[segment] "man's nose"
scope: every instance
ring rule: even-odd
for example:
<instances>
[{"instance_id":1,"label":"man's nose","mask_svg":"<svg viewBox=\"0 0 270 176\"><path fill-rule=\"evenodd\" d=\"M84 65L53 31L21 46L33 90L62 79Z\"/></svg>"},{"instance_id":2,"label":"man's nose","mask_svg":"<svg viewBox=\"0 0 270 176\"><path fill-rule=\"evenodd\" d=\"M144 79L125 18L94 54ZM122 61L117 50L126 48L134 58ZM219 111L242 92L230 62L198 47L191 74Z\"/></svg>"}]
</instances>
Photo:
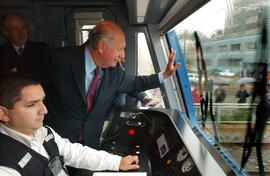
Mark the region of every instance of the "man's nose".
<instances>
[{"instance_id":1,"label":"man's nose","mask_svg":"<svg viewBox=\"0 0 270 176\"><path fill-rule=\"evenodd\" d=\"M27 27L19 27L21 28L17 28L15 31L19 34L27 33L27 29L28 31Z\"/></svg>"},{"instance_id":2,"label":"man's nose","mask_svg":"<svg viewBox=\"0 0 270 176\"><path fill-rule=\"evenodd\" d=\"M119 58L122 59L120 60L125 62L125 52L124 51L119 54Z\"/></svg>"},{"instance_id":3,"label":"man's nose","mask_svg":"<svg viewBox=\"0 0 270 176\"><path fill-rule=\"evenodd\" d=\"M46 107L42 101L41 106L40 113L43 114L47 114L48 112L47 108Z\"/></svg>"}]
</instances>

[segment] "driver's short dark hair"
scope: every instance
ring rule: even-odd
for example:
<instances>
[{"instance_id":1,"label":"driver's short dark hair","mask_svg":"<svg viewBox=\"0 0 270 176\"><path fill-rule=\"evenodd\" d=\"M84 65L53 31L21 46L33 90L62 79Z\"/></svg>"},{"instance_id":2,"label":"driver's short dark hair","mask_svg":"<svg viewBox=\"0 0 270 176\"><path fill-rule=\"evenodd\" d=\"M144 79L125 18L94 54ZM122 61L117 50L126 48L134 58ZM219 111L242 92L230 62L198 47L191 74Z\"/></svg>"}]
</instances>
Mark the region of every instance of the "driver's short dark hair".
<instances>
[{"instance_id":1,"label":"driver's short dark hair","mask_svg":"<svg viewBox=\"0 0 270 176\"><path fill-rule=\"evenodd\" d=\"M0 77L0 106L2 106L8 109L12 109L14 105L14 103L20 100L21 98L21 92L23 88L32 85L39 85L40 83L41 82L37 79L29 75L19 73L15 72L10 72Z\"/></svg>"}]
</instances>

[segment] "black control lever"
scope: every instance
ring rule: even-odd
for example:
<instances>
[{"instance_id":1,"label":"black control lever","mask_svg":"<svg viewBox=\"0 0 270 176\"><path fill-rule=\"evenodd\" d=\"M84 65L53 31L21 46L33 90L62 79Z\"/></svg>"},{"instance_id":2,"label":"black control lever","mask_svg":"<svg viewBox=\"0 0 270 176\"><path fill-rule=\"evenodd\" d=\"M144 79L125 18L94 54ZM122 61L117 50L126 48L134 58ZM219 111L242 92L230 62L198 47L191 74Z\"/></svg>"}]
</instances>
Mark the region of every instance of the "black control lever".
<instances>
[{"instance_id":1,"label":"black control lever","mask_svg":"<svg viewBox=\"0 0 270 176\"><path fill-rule=\"evenodd\" d=\"M139 113L133 113L129 114L128 121L126 123L127 125L135 127L145 127L146 125L146 120L152 127L153 125L153 124L151 120L142 112L137 112ZM143 119L140 118L143 117Z\"/></svg>"}]
</instances>

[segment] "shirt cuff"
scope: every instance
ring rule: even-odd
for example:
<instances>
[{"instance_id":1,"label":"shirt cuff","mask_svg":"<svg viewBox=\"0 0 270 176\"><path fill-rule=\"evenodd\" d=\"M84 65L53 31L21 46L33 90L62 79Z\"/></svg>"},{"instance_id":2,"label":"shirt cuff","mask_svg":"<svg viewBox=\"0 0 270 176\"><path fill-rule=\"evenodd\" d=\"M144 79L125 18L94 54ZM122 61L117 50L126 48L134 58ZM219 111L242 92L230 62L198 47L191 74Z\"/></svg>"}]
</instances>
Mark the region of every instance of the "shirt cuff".
<instances>
[{"instance_id":1,"label":"shirt cuff","mask_svg":"<svg viewBox=\"0 0 270 176\"><path fill-rule=\"evenodd\" d=\"M114 171L119 171L120 169L120 165L122 157L117 155L113 155L111 156L112 160L113 161L114 161L112 165L111 164L111 168L108 169Z\"/></svg>"},{"instance_id":2,"label":"shirt cuff","mask_svg":"<svg viewBox=\"0 0 270 176\"><path fill-rule=\"evenodd\" d=\"M144 92L139 92L141 93L137 94L137 97L142 103L145 97L146 96L148 95Z\"/></svg>"},{"instance_id":3,"label":"shirt cuff","mask_svg":"<svg viewBox=\"0 0 270 176\"><path fill-rule=\"evenodd\" d=\"M163 78L162 72L159 72L158 75L160 84L163 84L165 81L164 76Z\"/></svg>"}]
</instances>

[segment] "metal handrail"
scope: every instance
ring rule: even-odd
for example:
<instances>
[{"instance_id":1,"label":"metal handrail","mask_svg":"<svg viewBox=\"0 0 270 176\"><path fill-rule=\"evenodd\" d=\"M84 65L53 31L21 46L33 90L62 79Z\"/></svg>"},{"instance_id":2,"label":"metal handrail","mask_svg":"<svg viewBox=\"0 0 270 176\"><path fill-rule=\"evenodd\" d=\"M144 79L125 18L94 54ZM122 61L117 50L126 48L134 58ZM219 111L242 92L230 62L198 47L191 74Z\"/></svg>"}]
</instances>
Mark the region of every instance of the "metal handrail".
<instances>
[{"instance_id":1,"label":"metal handrail","mask_svg":"<svg viewBox=\"0 0 270 176\"><path fill-rule=\"evenodd\" d=\"M255 122L256 116L256 109L258 104L256 103L213 103L213 107L216 109L215 114L216 119L216 123L221 123L221 109L227 109L231 108L236 109L252 109L252 121ZM194 105L195 109L200 108L200 103L194 103ZM226 122L228 122L227 120ZM242 120L241 122L243 122Z\"/></svg>"}]
</instances>

